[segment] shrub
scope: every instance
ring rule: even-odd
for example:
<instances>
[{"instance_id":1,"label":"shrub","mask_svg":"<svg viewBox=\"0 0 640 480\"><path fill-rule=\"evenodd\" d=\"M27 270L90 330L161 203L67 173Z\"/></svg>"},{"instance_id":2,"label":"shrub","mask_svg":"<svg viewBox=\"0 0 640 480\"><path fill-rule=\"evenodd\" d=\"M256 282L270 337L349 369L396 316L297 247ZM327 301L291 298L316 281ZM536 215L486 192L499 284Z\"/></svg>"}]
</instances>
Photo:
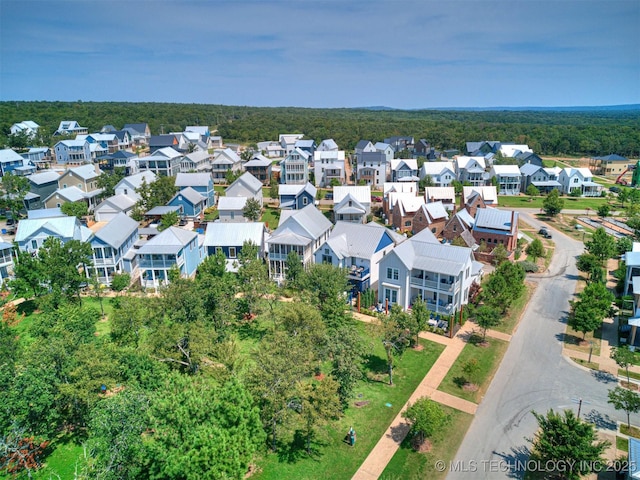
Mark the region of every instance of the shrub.
<instances>
[{"instance_id":1,"label":"shrub","mask_svg":"<svg viewBox=\"0 0 640 480\"><path fill-rule=\"evenodd\" d=\"M539 271L538 267L535 263L528 261L520 261L522 262L518 262L527 273L535 273Z\"/></svg>"}]
</instances>

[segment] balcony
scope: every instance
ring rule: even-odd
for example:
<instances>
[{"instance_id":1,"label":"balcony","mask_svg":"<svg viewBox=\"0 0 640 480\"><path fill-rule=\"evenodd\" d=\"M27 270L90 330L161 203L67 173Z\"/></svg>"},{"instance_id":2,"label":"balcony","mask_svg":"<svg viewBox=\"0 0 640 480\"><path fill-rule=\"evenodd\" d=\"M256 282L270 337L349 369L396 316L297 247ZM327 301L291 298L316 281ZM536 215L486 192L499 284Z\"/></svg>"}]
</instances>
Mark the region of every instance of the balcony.
<instances>
[{"instance_id":1,"label":"balcony","mask_svg":"<svg viewBox=\"0 0 640 480\"><path fill-rule=\"evenodd\" d=\"M348 276L353 279L362 280L369 276L370 272L370 269L366 267L362 266L359 267L354 265L349 268Z\"/></svg>"},{"instance_id":2,"label":"balcony","mask_svg":"<svg viewBox=\"0 0 640 480\"><path fill-rule=\"evenodd\" d=\"M427 278L423 278L420 276L411 276L410 282L411 286L424 287L435 290L450 292L454 291L456 284L455 282L443 282L442 280L439 282L435 280Z\"/></svg>"},{"instance_id":3,"label":"balcony","mask_svg":"<svg viewBox=\"0 0 640 480\"><path fill-rule=\"evenodd\" d=\"M174 259L168 259L164 258L158 259L151 259L139 258L139 267L145 269L167 269L176 266L180 267L184 264L184 260L181 256L177 261Z\"/></svg>"}]
</instances>

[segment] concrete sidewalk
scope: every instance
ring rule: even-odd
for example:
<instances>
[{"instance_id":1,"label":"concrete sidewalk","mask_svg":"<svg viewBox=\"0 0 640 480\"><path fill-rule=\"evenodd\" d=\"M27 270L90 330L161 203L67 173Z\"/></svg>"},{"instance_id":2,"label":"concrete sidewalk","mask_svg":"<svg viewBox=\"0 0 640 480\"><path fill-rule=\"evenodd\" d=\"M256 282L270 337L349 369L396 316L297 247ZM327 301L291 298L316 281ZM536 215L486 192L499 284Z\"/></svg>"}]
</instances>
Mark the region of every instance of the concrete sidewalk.
<instances>
[{"instance_id":1,"label":"concrete sidewalk","mask_svg":"<svg viewBox=\"0 0 640 480\"><path fill-rule=\"evenodd\" d=\"M414 404L420 397L427 396L434 400L449 406L471 414L475 413L477 405L473 403L436 390L459 355L466 344L466 340L477 326L468 320L453 339L425 332L421 333L421 337L446 345L446 347L427 374L418 386L389 427L352 478L354 480L367 480L376 479L380 476L406 436L410 427L402 416L409 403ZM365 316L358 314L356 318L360 318Z\"/></svg>"}]
</instances>

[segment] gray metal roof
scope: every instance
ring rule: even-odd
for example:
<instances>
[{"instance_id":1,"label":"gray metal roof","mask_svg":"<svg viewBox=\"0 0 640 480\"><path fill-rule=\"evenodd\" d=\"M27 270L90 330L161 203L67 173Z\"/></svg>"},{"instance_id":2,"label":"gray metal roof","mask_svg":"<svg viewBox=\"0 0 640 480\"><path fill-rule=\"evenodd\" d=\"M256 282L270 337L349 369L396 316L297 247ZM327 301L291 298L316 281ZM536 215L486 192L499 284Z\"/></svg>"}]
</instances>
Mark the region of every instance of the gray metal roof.
<instances>
[{"instance_id":1,"label":"gray metal roof","mask_svg":"<svg viewBox=\"0 0 640 480\"><path fill-rule=\"evenodd\" d=\"M493 208L478 208L476 212L474 229L488 229L512 231L518 221L518 212L506 210L500 210Z\"/></svg>"},{"instance_id":2,"label":"gray metal roof","mask_svg":"<svg viewBox=\"0 0 640 480\"><path fill-rule=\"evenodd\" d=\"M291 214L283 220L282 215L279 226L273 233L269 243L287 243L285 242L275 241L286 231L291 232L302 238L306 238L308 243L312 240L318 239L322 234L331 228L332 224L314 205L310 205L300 210L291 211Z\"/></svg>"},{"instance_id":3,"label":"gray metal roof","mask_svg":"<svg viewBox=\"0 0 640 480\"><path fill-rule=\"evenodd\" d=\"M241 246L246 241L250 241L259 246L263 243L265 230L264 223L258 222L209 222L207 226L204 241L204 246Z\"/></svg>"},{"instance_id":4,"label":"gray metal roof","mask_svg":"<svg viewBox=\"0 0 640 480\"><path fill-rule=\"evenodd\" d=\"M262 186L262 182L250 173L249 172L245 172L230 185L226 190L229 189L237 184L241 184L243 185L252 192L257 192L261 190Z\"/></svg>"},{"instance_id":5,"label":"gray metal roof","mask_svg":"<svg viewBox=\"0 0 640 480\"><path fill-rule=\"evenodd\" d=\"M49 218L56 217L67 217L67 215L63 213L59 207L55 207L57 208L53 208L45 209L47 208L30 210L27 213L29 219Z\"/></svg>"},{"instance_id":6,"label":"gray metal roof","mask_svg":"<svg viewBox=\"0 0 640 480\"><path fill-rule=\"evenodd\" d=\"M410 269L419 269L426 270L443 274L456 276L460 273L467 263L472 261L472 249L465 247L461 247L434 242L426 233L423 237L422 233L427 232L431 233L427 228L417 235L397 246L393 251L404 264Z\"/></svg>"},{"instance_id":7,"label":"gray metal roof","mask_svg":"<svg viewBox=\"0 0 640 480\"><path fill-rule=\"evenodd\" d=\"M95 237L101 240L112 247L117 249L121 247L124 242L137 230L139 225L138 222L129 217L124 213L119 213L102 228L95 233Z\"/></svg>"},{"instance_id":8,"label":"gray metal roof","mask_svg":"<svg viewBox=\"0 0 640 480\"><path fill-rule=\"evenodd\" d=\"M161 232L146 243L137 251L141 254L151 254L176 253L187 245L197 237L197 233L176 227L170 227Z\"/></svg>"},{"instance_id":9,"label":"gray metal roof","mask_svg":"<svg viewBox=\"0 0 640 480\"><path fill-rule=\"evenodd\" d=\"M376 223L361 224L339 221L335 225L326 243L330 246L335 253L343 257L354 257L366 259L370 259L376 251L381 239L384 235L388 235L396 245L407 239L406 237L392 235L392 231Z\"/></svg>"},{"instance_id":10,"label":"gray metal roof","mask_svg":"<svg viewBox=\"0 0 640 480\"><path fill-rule=\"evenodd\" d=\"M248 167L266 167L272 164L271 160L267 158L260 154L256 154L252 159L248 161L244 164L245 168Z\"/></svg>"},{"instance_id":11,"label":"gray metal roof","mask_svg":"<svg viewBox=\"0 0 640 480\"><path fill-rule=\"evenodd\" d=\"M245 206L248 199L247 197L220 197L218 203L218 211L233 210L242 210Z\"/></svg>"},{"instance_id":12,"label":"gray metal roof","mask_svg":"<svg viewBox=\"0 0 640 480\"><path fill-rule=\"evenodd\" d=\"M136 204L135 200L128 196L123 194L119 194L110 197L102 201L95 209L96 211L101 209L104 205L109 205L121 211L125 211L131 208Z\"/></svg>"},{"instance_id":13,"label":"gray metal roof","mask_svg":"<svg viewBox=\"0 0 640 480\"><path fill-rule=\"evenodd\" d=\"M180 208L180 206L156 206L144 214L147 215L151 216L158 215L164 215L168 213L175 212L179 212Z\"/></svg>"},{"instance_id":14,"label":"gray metal roof","mask_svg":"<svg viewBox=\"0 0 640 480\"><path fill-rule=\"evenodd\" d=\"M210 173L177 173L175 181L175 185L178 187L190 187L197 186L208 187L212 182L212 178Z\"/></svg>"},{"instance_id":15,"label":"gray metal roof","mask_svg":"<svg viewBox=\"0 0 640 480\"><path fill-rule=\"evenodd\" d=\"M193 205L197 205L205 200L205 197L191 187L186 187L179 191L171 200L172 201L179 196L183 196L187 200Z\"/></svg>"}]
</instances>

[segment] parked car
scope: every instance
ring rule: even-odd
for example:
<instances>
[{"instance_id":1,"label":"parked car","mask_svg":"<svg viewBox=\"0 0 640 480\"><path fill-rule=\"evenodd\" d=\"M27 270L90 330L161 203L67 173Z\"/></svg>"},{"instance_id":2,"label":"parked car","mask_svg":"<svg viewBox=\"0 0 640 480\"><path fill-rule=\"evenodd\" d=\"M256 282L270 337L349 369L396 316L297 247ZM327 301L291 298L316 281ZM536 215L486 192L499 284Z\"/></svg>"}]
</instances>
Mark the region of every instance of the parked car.
<instances>
[{"instance_id":1,"label":"parked car","mask_svg":"<svg viewBox=\"0 0 640 480\"><path fill-rule=\"evenodd\" d=\"M324 200L333 200L333 193L326 193L324 198L326 199Z\"/></svg>"},{"instance_id":2,"label":"parked car","mask_svg":"<svg viewBox=\"0 0 640 480\"><path fill-rule=\"evenodd\" d=\"M541 228L538 232L538 234L543 236L544 238L551 239L552 237L551 233L545 228Z\"/></svg>"},{"instance_id":3,"label":"parked car","mask_svg":"<svg viewBox=\"0 0 640 480\"><path fill-rule=\"evenodd\" d=\"M382 202L382 197L376 196L372 196L371 198L372 202Z\"/></svg>"},{"instance_id":4,"label":"parked car","mask_svg":"<svg viewBox=\"0 0 640 480\"><path fill-rule=\"evenodd\" d=\"M610 188L609 186L609 191L614 193L618 193L620 192L620 188L616 186L611 186Z\"/></svg>"}]
</instances>

